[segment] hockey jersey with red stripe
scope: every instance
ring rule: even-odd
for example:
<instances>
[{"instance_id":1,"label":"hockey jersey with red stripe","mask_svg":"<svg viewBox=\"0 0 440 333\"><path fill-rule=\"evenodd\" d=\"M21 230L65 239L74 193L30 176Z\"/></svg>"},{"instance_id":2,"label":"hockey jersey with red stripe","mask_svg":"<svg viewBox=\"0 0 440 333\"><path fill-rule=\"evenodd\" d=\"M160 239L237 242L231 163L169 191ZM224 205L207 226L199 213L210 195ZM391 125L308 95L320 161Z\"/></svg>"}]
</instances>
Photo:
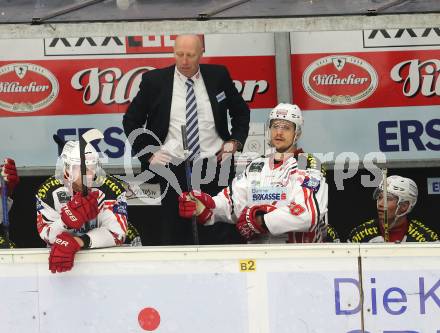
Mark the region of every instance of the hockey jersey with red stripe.
<instances>
[{"instance_id":1,"label":"hockey jersey with red stripe","mask_svg":"<svg viewBox=\"0 0 440 333\"><path fill-rule=\"evenodd\" d=\"M52 244L59 234L66 231L76 236L87 234L91 239L90 248L108 247L122 244L125 239L127 231L127 204L125 194L125 190L121 183L115 178L111 176L106 176L96 180L97 186L91 190L99 192L98 201L98 214L96 218L88 222L79 229L70 229L62 222L61 215L61 209L71 200L71 195L68 188L57 178L51 177L44 182L39 188L36 194L37 225L37 229L40 236L47 244Z\"/></svg>"},{"instance_id":2,"label":"hockey jersey with red stripe","mask_svg":"<svg viewBox=\"0 0 440 333\"><path fill-rule=\"evenodd\" d=\"M262 243L280 243L284 242L295 243L322 242L325 234L328 197L328 187L324 174L319 170L312 168L298 169L297 160L292 156L278 165L274 165L273 156L253 160L247 167L243 173L236 177L230 185L213 198L216 204L212 217L207 223L208 225L220 221L235 223L243 210L246 206L265 204L274 205L276 209L264 215L264 221L270 233L265 235L261 235L251 242Z\"/></svg>"}]
</instances>

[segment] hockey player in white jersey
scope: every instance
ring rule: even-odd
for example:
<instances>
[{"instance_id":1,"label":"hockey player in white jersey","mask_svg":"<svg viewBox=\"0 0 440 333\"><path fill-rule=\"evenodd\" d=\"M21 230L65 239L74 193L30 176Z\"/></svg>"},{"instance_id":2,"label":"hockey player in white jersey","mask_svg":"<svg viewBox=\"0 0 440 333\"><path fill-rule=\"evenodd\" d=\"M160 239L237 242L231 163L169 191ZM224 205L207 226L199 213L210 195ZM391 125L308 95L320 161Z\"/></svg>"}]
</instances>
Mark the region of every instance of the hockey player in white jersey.
<instances>
[{"instance_id":1,"label":"hockey player in white jersey","mask_svg":"<svg viewBox=\"0 0 440 333\"><path fill-rule=\"evenodd\" d=\"M5 188L2 188L0 183L0 199L2 200L0 206L0 248L14 248L15 244L7 237L7 231L3 230L4 222L4 215L7 214L12 205L13 201L11 196L16 186L19 182L19 176L18 176L14 159L6 158L3 163L0 167L0 176L2 179L2 184L5 184Z\"/></svg>"},{"instance_id":2,"label":"hockey player in white jersey","mask_svg":"<svg viewBox=\"0 0 440 333\"><path fill-rule=\"evenodd\" d=\"M283 242L296 243L322 242L326 232L326 226L325 215L327 211L328 187L324 176L321 171L313 168L298 169L297 161L295 157L296 143L301 133L303 122L301 111L298 106L289 104L281 103L271 111L268 121L268 137L270 144L274 149L274 153L266 157L253 160L247 167L244 172L235 178L231 184L214 197L196 191L183 193L179 200L179 212L182 217L190 218L195 213L200 224L209 225L219 221L234 223L242 236L251 243L278 243Z\"/></svg>"},{"instance_id":3,"label":"hockey player in white jersey","mask_svg":"<svg viewBox=\"0 0 440 333\"><path fill-rule=\"evenodd\" d=\"M127 205L124 188L116 178L106 175L100 166L98 153L89 143L85 148L85 161L87 172L87 181L88 193L85 197L81 195L82 185L80 167L80 150L78 141L68 141L65 145L58 162L55 176L49 178L41 185L36 194L37 204L37 228L40 236L51 248L49 259L49 268L52 273L68 271L73 267L75 254L81 249L93 248L110 247L123 244L127 231Z\"/></svg>"}]
</instances>

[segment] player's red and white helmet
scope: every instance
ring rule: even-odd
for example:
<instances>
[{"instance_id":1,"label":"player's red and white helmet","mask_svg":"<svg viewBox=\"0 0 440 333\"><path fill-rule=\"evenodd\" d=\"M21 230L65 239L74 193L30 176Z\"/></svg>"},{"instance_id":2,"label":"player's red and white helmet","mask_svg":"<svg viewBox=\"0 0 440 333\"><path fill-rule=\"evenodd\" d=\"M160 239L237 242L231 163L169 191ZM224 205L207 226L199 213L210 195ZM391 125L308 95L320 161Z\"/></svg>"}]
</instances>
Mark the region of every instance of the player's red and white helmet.
<instances>
[{"instance_id":1,"label":"player's red and white helmet","mask_svg":"<svg viewBox=\"0 0 440 333\"><path fill-rule=\"evenodd\" d=\"M409 202L409 207L405 214L409 213L413 208L416 204L418 196L418 189L416 183L411 179L396 175L391 176L387 177L387 193L396 196L398 199L398 204L405 202ZM384 187L383 180L379 186L374 193L374 198L377 199L379 194L383 192Z\"/></svg>"},{"instance_id":2,"label":"player's red and white helmet","mask_svg":"<svg viewBox=\"0 0 440 333\"><path fill-rule=\"evenodd\" d=\"M304 122L301 109L295 104L281 103L276 106L276 107L272 109L269 115L269 122L277 119L281 120L285 120L295 124L295 130L297 134L297 139L302 131L302 127Z\"/></svg>"},{"instance_id":3,"label":"player's red and white helmet","mask_svg":"<svg viewBox=\"0 0 440 333\"><path fill-rule=\"evenodd\" d=\"M67 182L68 187L70 187L72 182L76 180L80 175L80 166L81 162L80 157L80 152L79 141L67 141L64 147L57 163L56 178ZM99 155L95 148L91 144L87 144L85 148L85 164L87 169L93 171L94 177L98 176L101 172L100 164Z\"/></svg>"},{"instance_id":4,"label":"player's red and white helmet","mask_svg":"<svg viewBox=\"0 0 440 333\"><path fill-rule=\"evenodd\" d=\"M284 120L294 123L296 127L296 132L301 132L303 124L304 123L301 109L297 105L285 103L281 103L271 110L269 117L269 121L277 119Z\"/></svg>"},{"instance_id":5,"label":"player's red and white helmet","mask_svg":"<svg viewBox=\"0 0 440 333\"><path fill-rule=\"evenodd\" d=\"M295 124L295 133L294 144L297 142L302 132L302 129L304 122L301 109L295 104L284 103L280 103L274 108L270 111L267 127L269 129L273 120L283 120L288 121ZM267 131L267 137L269 143L270 141L270 135Z\"/></svg>"}]
</instances>

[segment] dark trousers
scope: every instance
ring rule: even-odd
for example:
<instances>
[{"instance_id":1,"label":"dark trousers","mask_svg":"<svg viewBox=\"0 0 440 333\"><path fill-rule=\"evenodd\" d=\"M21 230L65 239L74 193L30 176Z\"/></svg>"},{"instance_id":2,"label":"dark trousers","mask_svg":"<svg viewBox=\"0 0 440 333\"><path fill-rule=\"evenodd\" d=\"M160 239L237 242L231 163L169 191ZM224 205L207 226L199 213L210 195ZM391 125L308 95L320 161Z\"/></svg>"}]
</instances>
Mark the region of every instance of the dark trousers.
<instances>
[{"instance_id":1,"label":"dark trousers","mask_svg":"<svg viewBox=\"0 0 440 333\"><path fill-rule=\"evenodd\" d=\"M190 245L194 243L191 220L180 218L178 211L178 193L165 179L161 178L160 183L162 193L166 192L161 204L161 214L160 227L161 245ZM193 176L192 184L194 189L198 189L213 196L215 195L230 183L235 175L235 170L233 161L225 162L227 167L223 167L212 160L210 164L206 158L204 160L196 162L201 164L191 165ZM199 244L235 244L244 242L233 224L222 222L217 222L211 226L198 225ZM176 177L183 192L188 191L185 168L185 164L183 163L177 166L171 165L170 169ZM197 178L196 174L200 174L201 170L201 179L206 179L208 170L208 177L214 176L214 179L205 184L201 184L199 189L195 183L194 178ZM221 182L219 185L219 178Z\"/></svg>"}]
</instances>

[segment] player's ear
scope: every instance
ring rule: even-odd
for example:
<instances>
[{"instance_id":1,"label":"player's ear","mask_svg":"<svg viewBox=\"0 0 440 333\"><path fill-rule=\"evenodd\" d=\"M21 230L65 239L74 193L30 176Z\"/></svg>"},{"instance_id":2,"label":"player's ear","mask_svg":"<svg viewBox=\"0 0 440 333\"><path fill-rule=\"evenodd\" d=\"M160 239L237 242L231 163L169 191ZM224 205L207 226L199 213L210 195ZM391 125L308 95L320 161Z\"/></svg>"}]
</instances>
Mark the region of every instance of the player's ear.
<instances>
[{"instance_id":1,"label":"player's ear","mask_svg":"<svg viewBox=\"0 0 440 333\"><path fill-rule=\"evenodd\" d=\"M400 203L399 208L399 214L403 213L408 211L409 207L409 202L407 201Z\"/></svg>"}]
</instances>

